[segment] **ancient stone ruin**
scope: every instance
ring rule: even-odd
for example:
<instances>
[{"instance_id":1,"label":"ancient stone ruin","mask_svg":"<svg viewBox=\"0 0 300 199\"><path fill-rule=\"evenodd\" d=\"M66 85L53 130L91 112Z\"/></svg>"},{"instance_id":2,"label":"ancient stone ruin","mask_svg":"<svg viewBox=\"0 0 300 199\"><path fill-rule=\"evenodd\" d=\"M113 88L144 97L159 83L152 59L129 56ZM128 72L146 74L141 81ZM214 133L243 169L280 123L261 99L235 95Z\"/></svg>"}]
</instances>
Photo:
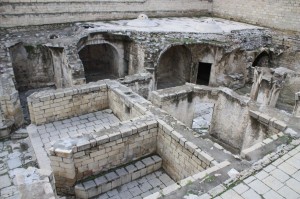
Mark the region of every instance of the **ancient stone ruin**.
<instances>
[{"instance_id":1,"label":"ancient stone ruin","mask_svg":"<svg viewBox=\"0 0 300 199\"><path fill-rule=\"evenodd\" d=\"M175 199L191 199L214 198L218 199L261 198L269 199L282 198L300 199L300 4L298 0L265 1L251 0L191 0L187 2L180 0L110 0L106 1L54 0L2 0L0 4L0 198L7 199L89 199L154 199L158 198Z\"/></svg>"}]
</instances>

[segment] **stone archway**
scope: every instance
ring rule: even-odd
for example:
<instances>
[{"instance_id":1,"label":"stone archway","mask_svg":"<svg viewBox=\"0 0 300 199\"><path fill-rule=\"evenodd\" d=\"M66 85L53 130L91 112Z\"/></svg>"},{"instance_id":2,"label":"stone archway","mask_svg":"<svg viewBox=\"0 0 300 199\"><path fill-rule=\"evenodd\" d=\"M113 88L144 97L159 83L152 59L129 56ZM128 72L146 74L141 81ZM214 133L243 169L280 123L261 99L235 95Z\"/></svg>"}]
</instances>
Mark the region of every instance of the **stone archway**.
<instances>
[{"instance_id":1,"label":"stone archway","mask_svg":"<svg viewBox=\"0 0 300 199\"><path fill-rule=\"evenodd\" d=\"M162 52L159 58L158 66L156 72L157 89L161 89L171 87L182 85L190 81L190 73L192 61L192 56L190 50L186 47L182 45L177 45L179 46L173 46Z\"/></svg>"},{"instance_id":2,"label":"stone archway","mask_svg":"<svg viewBox=\"0 0 300 199\"><path fill-rule=\"evenodd\" d=\"M252 65L252 66L256 67L254 66L265 67L270 68L270 58L269 54L265 51L264 51L260 53L255 59Z\"/></svg>"},{"instance_id":3,"label":"stone archway","mask_svg":"<svg viewBox=\"0 0 300 199\"><path fill-rule=\"evenodd\" d=\"M85 73L86 81L86 82L90 82L97 81L103 79L115 79L120 77L119 70L119 57L120 57L117 50L111 45L107 43L101 43L103 44L99 44L87 45L80 50L79 52L79 56L83 64Z\"/></svg>"}]
</instances>

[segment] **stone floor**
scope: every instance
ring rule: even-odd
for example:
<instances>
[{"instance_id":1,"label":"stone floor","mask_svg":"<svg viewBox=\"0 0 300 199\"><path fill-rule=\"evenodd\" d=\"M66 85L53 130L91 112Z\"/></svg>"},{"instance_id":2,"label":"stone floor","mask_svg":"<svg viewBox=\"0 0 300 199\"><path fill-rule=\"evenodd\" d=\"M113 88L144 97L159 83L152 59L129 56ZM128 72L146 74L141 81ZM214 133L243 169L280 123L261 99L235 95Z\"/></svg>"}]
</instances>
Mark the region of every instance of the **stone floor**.
<instances>
[{"instance_id":1,"label":"stone floor","mask_svg":"<svg viewBox=\"0 0 300 199\"><path fill-rule=\"evenodd\" d=\"M16 186L15 177L16 174L24 172L27 167L32 166L36 166L36 159L34 155L33 150L31 146L28 138L24 139L18 140L4 140L0 141L0 198L7 199L20 198L18 190Z\"/></svg>"},{"instance_id":2,"label":"stone floor","mask_svg":"<svg viewBox=\"0 0 300 199\"><path fill-rule=\"evenodd\" d=\"M112 190L100 195L100 196L93 198L96 199L141 199L154 193L159 191L167 186L175 183L163 170L159 170L155 172L138 179L123 185L120 187Z\"/></svg>"},{"instance_id":3,"label":"stone floor","mask_svg":"<svg viewBox=\"0 0 300 199\"><path fill-rule=\"evenodd\" d=\"M109 128L113 124L121 121L114 115L110 109L105 110L96 112L83 115L76 117L42 125L37 126L38 133L41 140L45 149L48 150L51 146L52 142L56 141L63 138L72 137L83 135L93 131L98 130L105 128Z\"/></svg>"},{"instance_id":4,"label":"stone floor","mask_svg":"<svg viewBox=\"0 0 300 199\"><path fill-rule=\"evenodd\" d=\"M298 146L263 169L254 175L247 178L233 188L226 191L219 196L215 197L217 199L285 199L300 199L300 146ZM202 199L211 198L207 193L199 197L188 197L186 198Z\"/></svg>"}]
</instances>

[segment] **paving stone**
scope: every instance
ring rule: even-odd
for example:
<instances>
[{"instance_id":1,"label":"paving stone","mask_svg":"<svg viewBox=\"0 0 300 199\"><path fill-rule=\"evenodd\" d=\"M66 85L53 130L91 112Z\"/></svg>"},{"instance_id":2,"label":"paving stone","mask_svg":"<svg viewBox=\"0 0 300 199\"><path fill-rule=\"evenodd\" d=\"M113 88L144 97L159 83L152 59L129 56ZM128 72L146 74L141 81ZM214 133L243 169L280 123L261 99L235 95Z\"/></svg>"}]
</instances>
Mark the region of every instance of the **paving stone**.
<instances>
[{"instance_id":1,"label":"paving stone","mask_svg":"<svg viewBox=\"0 0 300 199\"><path fill-rule=\"evenodd\" d=\"M219 185L210 190L209 193L211 196L215 196L218 195L226 190L226 187L221 184L222 185Z\"/></svg>"},{"instance_id":2,"label":"paving stone","mask_svg":"<svg viewBox=\"0 0 300 199\"><path fill-rule=\"evenodd\" d=\"M127 185L128 189L130 189L136 186L138 186L138 185L137 181L131 181L133 182L129 182Z\"/></svg>"},{"instance_id":3,"label":"paving stone","mask_svg":"<svg viewBox=\"0 0 300 199\"><path fill-rule=\"evenodd\" d=\"M229 190L222 194L221 197L224 199L234 199L232 198L237 199L243 199L240 195L231 189L232 190Z\"/></svg>"},{"instance_id":4,"label":"paving stone","mask_svg":"<svg viewBox=\"0 0 300 199\"><path fill-rule=\"evenodd\" d=\"M16 186L8 186L8 187L1 189L1 194L0 192L1 197L6 198L13 197L11 196L18 195L19 193L19 192Z\"/></svg>"},{"instance_id":5,"label":"paving stone","mask_svg":"<svg viewBox=\"0 0 300 199\"><path fill-rule=\"evenodd\" d=\"M269 173L270 172L274 170L275 169L277 168L273 165L271 164L269 165L263 169L265 171Z\"/></svg>"},{"instance_id":6,"label":"paving stone","mask_svg":"<svg viewBox=\"0 0 300 199\"><path fill-rule=\"evenodd\" d=\"M11 159L7 161L7 164L10 170L11 169L17 168L23 165L22 164L22 163L20 159L18 158L13 158L15 159Z\"/></svg>"},{"instance_id":7,"label":"paving stone","mask_svg":"<svg viewBox=\"0 0 300 199\"><path fill-rule=\"evenodd\" d=\"M160 176L159 179L165 184L166 184L171 181L174 181L166 174L164 174Z\"/></svg>"},{"instance_id":8,"label":"paving stone","mask_svg":"<svg viewBox=\"0 0 300 199\"><path fill-rule=\"evenodd\" d=\"M253 189L259 194L263 194L269 191L270 189L270 188L259 180L255 180L253 181L248 185Z\"/></svg>"},{"instance_id":9,"label":"paving stone","mask_svg":"<svg viewBox=\"0 0 300 199\"><path fill-rule=\"evenodd\" d=\"M140 185L139 186L142 191L142 192L146 192L153 188L148 182L146 182Z\"/></svg>"},{"instance_id":10,"label":"paving stone","mask_svg":"<svg viewBox=\"0 0 300 199\"><path fill-rule=\"evenodd\" d=\"M251 176L247 178L244 180L245 183L248 184L257 178L253 177L255 176Z\"/></svg>"},{"instance_id":11,"label":"paving stone","mask_svg":"<svg viewBox=\"0 0 300 199\"><path fill-rule=\"evenodd\" d=\"M300 181L300 170L299 170L292 176L299 181Z\"/></svg>"},{"instance_id":12,"label":"paving stone","mask_svg":"<svg viewBox=\"0 0 300 199\"><path fill-rule=\"evenodd\" d=\"M280 169L286 173L290 175L293 175L296 171L297 173L297 169L294 167L290 165L285 162L284 162L277 167L279 169Z\"/></svg>"},{"instance_id":13,"label":"paving stone","mask_svg":"<svg viewBox=\"0 0 300 199\"><path fill-rule=\"evenodd\" d=\"M110 199L120 199L122 198L118 195L117 195L110 197Z\"/></svg>"},{"instance_id":14,"label":"paving stone","mask_svg":"<svg viewBox=\"0 0 300 199\"><path fill-rule=\"evenodd\" d=\"M249 187L242 183L239 184L233 188L234 190L235 191L239 194L241 194L248 190L249 188Z\"/></svg>"},{"instance_id":15,"label":"paving stone","mask_svg":"<svg viewBox=\"0 0 300 199\"><path fill-rule=\"evenodd\" d=\"M300 197L300 182L292 178L286 181L286 185L288 186L293 190L299 194L299 199Z\"/></svg>"},{"instance_id":16,"label":"paving stone","mask_svg":"<svg viewBox=\"0 0 300 199\"><path fill-rule=\"evenodd\" d=\"M136 186L128 190L130 191L130 192L134 197L139 195L143 193L142 192L140 188Z\"/></svg>"},{"instance_id":17,"label":"paving stone","mask_svg":"<svg viewBox=\"0 0 300 199\"><path fill-rule=\"evenodd\" d=\"M207 193L203 194L200 196L196 198L198 199L209 199L212 197L208 194ZM189 196L192 194L190 194L189 193L188 198L191 197L193 198L194 194L193 196Z\"/></svg>"},{"instance_id":18,"label":"paving stone","mask_svg":"<svg viewBox=\"0 0 300 199\"><path fill-rule=\"evenodd\" d=\"M161 182L158 178L154 178L150 180L149 179L149 183L154 187L160 186L162 184L162 180Z\"/></svg>"},{"instance_id":19,"label":"paving stone","mask_svg":"<svg viewBox=\"0 0 300 199\"><path fill-rule=\"evenodd\" d=\"M0 189L7 187L11 185L11 181L8 175L4 175L0 176L0 183L1 181L0 185Z\"/></svg>"},{"instance_id":20,"label":"paving stone","mask_svg":"<svg viewBox=\"0 0 300 199\"><path fill-rule=\"evenodd\" d=\"M290 178L288 175L279 169L276 169L272 171L271 170L270 174L277 179L282 182L284 182Z\"/></svg>"},{"instance_id":21,"label":"paving stone","mask_svg":"<svg viewBox=\"0 0 300 199\"><path fill-rule=\"evenodd\" d=\"M109 196L110 197L117 195L118 193L117 189L112 189L114 190L111 190L105 193Z\"/></svg>"},{"instance_id":22,"label":"paving stone","mask_svg":"<svg viewBox=\"0 0 300 199\"><path fill-rule=\"evenodd\" d=\"M285 162L292 166L296 168L298 171L300 168L300 159L297 159L293 157L289 159Z\"/></svg>"},{"instance_id":23,"label":"paving stone","mask_svg":"<svg viewBox=\"0 0 300 199\"><path fill-rule=\"evenodd\" d=\"M276 191L285 185L278 180L272 176L270 176L266 178L263 180L264 183L272 189Z\"/></svg>"},{"instance_id":24,"label":"paving stone","mask_svg":"<svg viewBox=\"0 0 300 199\"><path fill-rule=\"evenodd\" d=\"M123 199L129 199L133 198L133 196L129 191L125 191L125 192L120 193L120 197Z\"/></svg>"},{"instance_id":25,"label":"paving stone","mask_svg":"<svg viewBox=\"0 0 300 199\"><path fill-rule=\"evenodd\" d=\"M262 170L263 171L261 171L255 175L256 178L260 180L264 179L265 178L269 175L268 173Z\"/></svg>"},{"instance_id":26,"label":"paving stone","mask_svg":"<svg viewBox=\"0 0 300 199\"><path fill-rule=\"evenodd\" d=\"M287 186L285 186L283 187L276 192L278 193L282 196L283 196L287 199L294 199L299 198L299 194L294 191Z\"/></svg>"},{"instance_id":27,"label":"paving stone","mask_svg":"<svg viewBox=\"0 0 300 199\"><path fill-rule=\"evenodd\" d=\"M252 189L249 189L249 190L243 193L242 196L244 199L261 199L263 198Z\"/></svg>"},{"instance_id":28,"label":"paving stone","mask_svg":"<svg viewBox=\"0 0 300 199\"><path fill-rule=\"evenodd\" d=\"M274 191L272 190L270 190L270 191L263 195L264 199L283 199L283 197Z\"/></svg>"}]
</instances>

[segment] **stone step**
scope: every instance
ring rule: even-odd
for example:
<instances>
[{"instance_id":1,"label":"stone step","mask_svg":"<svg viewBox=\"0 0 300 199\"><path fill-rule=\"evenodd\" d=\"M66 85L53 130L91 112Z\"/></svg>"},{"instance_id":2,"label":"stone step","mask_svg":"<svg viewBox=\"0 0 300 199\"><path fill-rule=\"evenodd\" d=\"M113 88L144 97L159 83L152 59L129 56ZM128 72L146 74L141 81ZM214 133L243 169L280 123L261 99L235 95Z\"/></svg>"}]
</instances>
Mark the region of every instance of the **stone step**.
<instances>
[{"instance_id":1,"label":"stone step","mask_svg":"<svg viewBox=\"0 0 300 199\"><path fill-rule=\"evenodd\" d=\"M101 194L132 181L149 174L160 169L162 165L162 159L158 155L154 155L149 157L139 160L127 165L114 169L109 172L99 176L93 179L78 183L75 187L75 192L76 198L87 199Z\"/></svg>"}]
</instances>

